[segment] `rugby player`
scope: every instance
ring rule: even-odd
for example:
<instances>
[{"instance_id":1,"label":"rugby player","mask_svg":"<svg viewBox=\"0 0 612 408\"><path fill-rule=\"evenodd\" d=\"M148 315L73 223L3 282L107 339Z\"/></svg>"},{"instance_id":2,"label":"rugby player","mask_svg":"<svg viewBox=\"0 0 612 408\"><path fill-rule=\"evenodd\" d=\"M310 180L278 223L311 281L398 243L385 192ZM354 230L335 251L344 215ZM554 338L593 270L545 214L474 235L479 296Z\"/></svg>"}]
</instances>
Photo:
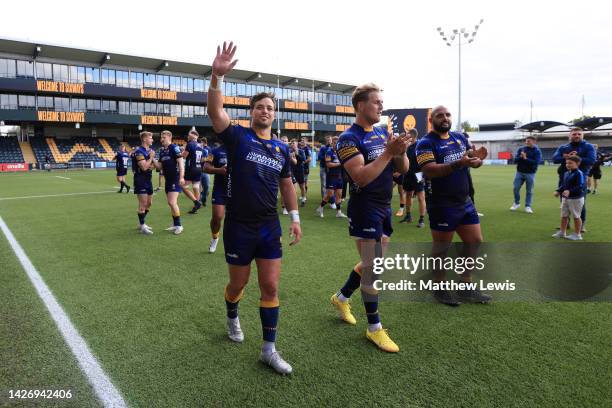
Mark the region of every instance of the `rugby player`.
<instances>
[{"instance_id":1,"label":"rugby player","mask_svg":"<svg viewBox=\"0 0 612 408\"><path fill-rule=\"evenodd\" d=\"M355 123L340 135L337 145L337 150L339 158L350 179L350 196L348 205L349 233L356 240L357 248L361 260L350 273L345 285L331 297L331 301L339 313L342 320L350 324L356 324L356 319L351 313L349 300L353 292L360 287L368 323L366 337L382 350L388 352L399 352L399 347L390 338L380 322L378 311L378 294L374 287L372 274L373 256L382 256L392 234L391 219L391 201L393 190L393 171L404 173L409 169L408 159L405 153L409 142L407 136L395 137L388 134L386 129L372 126L380 121L380 117L383 110L383 102L380 88L373 84L366 84L356 88L352 96L352 104L356 113Z\"/></svg>"},{"instance_id":2,"label":"rugby player","mask_svg":"<svg viewBox=\"0 0 612 408\"><path fill-rule=\"evenodd\" d=\"M290 152L295 161L294 163L292 159L291 171L292 169L292 174L295 179L295 183L293 184L298 184L301 194L300 199L300 203L302 207L305 205L306 199L305 175L304 172L304 164L306 160L306 156L304 150L299 148L297 140L293 139L290 144Z\"/></svg>"},{"instance_id":3,"label":"rugby player","mask_svg":"<svg viewBox=\"0 0 612 408\"><path fill-rule=\"evenodd\" d=\"M312 150L309 145L306 137L301 137L299 145L300 149L304 151L304 156L305 154L306 159L304 163L304 185L306 194L302 203L302 206L304 206L306 202L307 198L308 186L308 178L310 171L310 164L312 160Z\"/></svg>"},{"instance_id":4,"label":"rugby player","mask_svg":"<svg viewBox=\"0 0 612 408\"><path fill-rule=\"evenodd\" d=\"M202 137L199 144L203 151L203 154L201 162L201 170L202 168L201 177L201 184L200 201L204 207L206 203L209 192L210 183L210 179L209 174L204 171L204 165L211 150L212 149L208 146L208 142L206 137Z\"/></svg>"},{"instance_id":5,"label":"rugby player","mask_svg":"<svg viewBox=\"0 0 612 408\"><path fill-rule=\"evenodd\" d=\"M223 48L217 47L217 54L212 65L212 74L208 97L208 113L214 130L226 146L228 157L228 199L223 233L226 259L229 269L229 281L225 291L228 334L230 339L241 343L244 338L238 318L238 305L249 278L251 264L254 259L257 266L260 294L260 316L263 334L263 346L259 359L280 374L290 374L293 368L277 353L275 345L279 313L278 289L281 267L281 227L277 212L277 197L279 189L291 216L290 233L294 238L290 245L298 243L302 237L295 190L291 180L290 162L288 146L273 137L271 130L275 115L276 102L275 95L263 92L252 96L250 102L251 127L247 128L237 125L231 125L230 119L223 107L223 77L233 69L238 60L232 60L237 48L232 44L223 43Z\"/></svg>"},{"instance_id":6,"label":"rugby player","mask_svg":"<svg viewBox=\"0 0 612 408\"><path fill-rule=\"evenodd\" d=\"M180 217L180 210L177 201L181 191L181 187L185 184L184 175L184 161L180 147L172 143L172 132L165 130L161 132L161 143L162 147L159 153L159 160L155 161L155 167L163 171L165 179L165 190L167 197L167 201L170 208L173 221L173 225L165 230L171 231L176 235L183 233Z\"/></svg>"},{"instance_id":7,"label":"rugby player","mask_svg":"<svg viewBox=\"0 0 612 408\"><path fill-rule=\"evenodd\" d=\"M424 228L424 218L426 211L426 205L424 187L424 182L418 166L416 155L416 145L418 134L417 128L411 128L408 133L410 144L406 153L409 159L410 167L408 172L404 175L403 182L403 186L406 196L406 201L407 213L400 223L407 222L412 222L412 216L411 212L412 206L412 198L416 196L418 203L419 218L417 225L418 228Z\"/></svg>"},{"instance_id":8,"label":"rugby player","mask_svg":"<svg viewBox=\"0 0 612 408\"><path fill-rule=\"evenodd\" d=\"M452 115L445 106L438 106L432 110L430 120L433 130L418 141L416 148L417 161L426 179L427 209L434 247L444 247L452 242L455 231L465 244L480 244L483 240L478 214L470 196L468 168L479 168L487 152L482 147L477 155L463 134L450 131L452 124ZM449 290L436 290L432 293L437 301L452 306L458 306L461 302L486 303L490 301L491 297L476 289L458 291L459 301ZM445 278L444 271L434 271L434 280L440 282ZM471 274L467 271L460 276L463 282L471 282Z\"/></svg>"},{"instance_id":9,"label":"rugby player","mask_svg":"<svg viewBox=\"0 0 612 408\"><path fill-rule=\"evenodd\" d=\"M331 147L327 148L325 156L325 163L327 168L326 183L326 193L316 211L322 219L324 216L324 208L333 195L335 199L336 211L336 218L346 218L347 216L341 211L342 205L342 191L343 187L342 166L337 154L336 147L339 138L335 135L332 139L332 143Z\"/></svg>"},{"instance_id":10,"label":"rugby player","mask_svg":"<svg viewBox=\"0 0 612 408\"><path fill-rule=\"evenodd\" d=\"M132 170L134 175L133 186L134 194L136 194L138 199L138 208L139 228L140 232L146 235L150 235L154 232L145 222L145 218L149 211L152 204L153 189L152 182L152 169L154 168L155 152L151 147L153 140L152 132L144 131L140 133L141 145L134 150L132 154Z\"/></svg>"},{"instance_id":11,"label":"rugby player","mask_svg":"<svg viewBox=\"0 0 612 408\"><path fill-rule=\"evenodd\" d=\"M228 172L227 165L227 152L225 147L222 143L220 146L214 148L207 157L204 166L204 171L208 174L214 174L214 180L211 200L212 206L212 213L210 222L210 226L212 238L209 247L209 253L215 253L218 244L222 221L225 215L225 208L227 200L227 176Z\"/></svg>"},{"instance_id":12,"label":"rugby player","mask_svg":"<svg viewBox=\"0 0 612 408\"><path fill-rule=\"evenodd\" d=\"M128 154L124 145L120 145L119 150L116 154L114 158L116 165L116 179L120 184L120 188L116 193L122 193L125 186L127 194L128 192L129 194L130 186L125 183L125 177L127 173L129 158L129 154Z\"/></svg>"},{"instance_id":13,"label":"rugby player","mask_svg":"<svg viewBox=\"0 0 612 408\"><path fill-rule=\"evenodd\" d=\"M182 189L186 196L193 202L194 206L188 213L191 214L195 214L202 206L200 199L201 170L202 162L204 159L204 150L198 143L198 133L194 130L190 130L188 134L188 142L182 155L185 159L185 184ZM189 185L192 186L193 192L188 189Z\"/></svg>"}]
</instances>

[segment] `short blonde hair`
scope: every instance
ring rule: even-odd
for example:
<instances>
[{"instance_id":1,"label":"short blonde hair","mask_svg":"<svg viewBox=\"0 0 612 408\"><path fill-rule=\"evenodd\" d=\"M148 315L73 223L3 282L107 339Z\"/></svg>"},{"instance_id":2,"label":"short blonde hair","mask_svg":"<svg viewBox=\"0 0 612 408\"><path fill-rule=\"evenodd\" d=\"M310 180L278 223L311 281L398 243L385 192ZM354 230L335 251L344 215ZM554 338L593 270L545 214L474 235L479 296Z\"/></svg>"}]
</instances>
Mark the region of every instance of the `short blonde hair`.
<instances>
[{"instance_id":1,"label":"short blonde hair","mask_svg":"<svg viewBox=\"0 0 612 408\"><path fill-rule=\"evenodd\" d=\"M357 87L353 92L352 97L352 104L355 110L357 110L357 106L359 102L368 101L370 93L375 92L381 92L381 90L378 86L373 83L367 83Z\"/></svg>"},{"instance_id":2,"label":"short blonde hair","mask_svg":"<svg viewBox=\"0 0 612 408\"><path fill-rule=\"evenodd\" d=\"M144 138L151 136L152 138L153 134L151 132L147 131L143 131L140 133L140 137L141 141L145 139Z\"/></svg>"},{"instance_id":3,"label":"short blonde hair","mask_svg":"<svg viewBox=\"0 0 612 408\"><path fill-rule=\"evenodd\" d=\"M161 136L163 137L164 135L168 135L172 138L173 135L172 135L171 131L167 130L163 130L160 135Z\"/></svg>"}]
</instances>

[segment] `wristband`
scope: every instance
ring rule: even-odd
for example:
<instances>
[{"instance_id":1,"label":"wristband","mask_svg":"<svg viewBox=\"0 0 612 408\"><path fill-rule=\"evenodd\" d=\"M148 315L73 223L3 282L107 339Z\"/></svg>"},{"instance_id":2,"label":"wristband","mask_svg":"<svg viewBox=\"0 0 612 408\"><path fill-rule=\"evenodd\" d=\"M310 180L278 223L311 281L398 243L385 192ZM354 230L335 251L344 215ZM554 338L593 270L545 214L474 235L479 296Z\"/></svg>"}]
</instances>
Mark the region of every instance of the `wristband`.
<instances>
[{"instance_id":1,"label":"wristband","mask_svg":"<svg viewBox=\"0 0 612 408\"><path fill-rule=\"evenodd\" d=\"M215 74L212 75L217 79L217 86L215 87L212 86L212 79L211 77L211 82L209 88L209 90L217 91L221 91L222 89L222 88L224 77L223 75L219 76Z\"/></svg>"},{"instance_id":2,"label":"wristband","mask_svg":"<svg viewBox=\"0 0 612 408\"><path fill-rule=\"evenodd\" d=\"M296 223L300 223L300 219L298 210L292 210L288 212L290 216L291 222Z\"/></svg>"}]
</instances>

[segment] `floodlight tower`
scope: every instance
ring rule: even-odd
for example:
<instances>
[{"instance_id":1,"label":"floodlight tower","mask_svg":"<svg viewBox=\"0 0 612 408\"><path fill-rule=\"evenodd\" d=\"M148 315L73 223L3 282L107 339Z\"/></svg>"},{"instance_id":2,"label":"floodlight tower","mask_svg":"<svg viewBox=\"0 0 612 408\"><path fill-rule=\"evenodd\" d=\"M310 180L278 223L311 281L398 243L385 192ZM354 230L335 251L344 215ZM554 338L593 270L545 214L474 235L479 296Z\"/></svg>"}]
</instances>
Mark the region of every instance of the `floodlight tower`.
<instances>
[{"instance_id":1,"label":"floodlight tower","mask_svg":"<svg viewBox=\"0 0 612 408\"><path fill-rule=\"evenodd\" d=\"M453 46L456 40L458 47L458 114L457 131L462 132L461 115L461 57L462 59L461 49L462 45L466 45L473 42L480 27L485 19L480 19L479 23L474 26L474 30L470 33L465 27L452 29L452 34L445 33L441 27L436 27L444 43L449 47Z\"/></svg>"}]
</instances>

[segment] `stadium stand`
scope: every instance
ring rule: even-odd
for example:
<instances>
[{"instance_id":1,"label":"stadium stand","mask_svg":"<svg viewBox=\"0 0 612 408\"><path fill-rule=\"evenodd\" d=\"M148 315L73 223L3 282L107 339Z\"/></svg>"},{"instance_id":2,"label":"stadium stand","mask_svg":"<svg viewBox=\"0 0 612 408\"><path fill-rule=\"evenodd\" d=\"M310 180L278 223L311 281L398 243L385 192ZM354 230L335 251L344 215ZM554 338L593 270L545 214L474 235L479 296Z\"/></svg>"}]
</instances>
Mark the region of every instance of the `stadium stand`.
<instances>
[{"instance_id":1,"label":"stadium stand","mask_svg":"<svg viewBox=\"0 0 612 408\"><path fill-rule=\"evenodd\" d=\"M16 137L0 137L0 163L25 163L24 158L20 147Z\"/></svg>"}]
</instances>

